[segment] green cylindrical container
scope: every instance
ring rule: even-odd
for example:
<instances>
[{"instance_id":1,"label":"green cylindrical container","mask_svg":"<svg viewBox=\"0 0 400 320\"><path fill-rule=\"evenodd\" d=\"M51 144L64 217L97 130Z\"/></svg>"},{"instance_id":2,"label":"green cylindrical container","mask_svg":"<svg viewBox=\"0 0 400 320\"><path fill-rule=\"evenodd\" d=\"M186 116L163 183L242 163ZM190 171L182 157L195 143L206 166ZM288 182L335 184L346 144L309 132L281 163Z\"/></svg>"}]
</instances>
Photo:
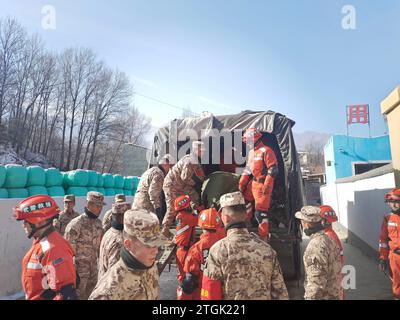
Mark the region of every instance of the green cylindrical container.
<instances>
[{"instance_id":1,"label":"green cylindrical container","mask_svg":"<svg viewBox=\"0 0 400 320\"><path fill-rule=\"evenodd\" d=\"M107 189L108 188L114 188L114 178L112 174L106 173L104 174L103 175L104 182L103 187Z\"/></svg>"},{"instance_id":2,"label":"green cylindrical container","mask_svg":"<svg viewBox=\"0 0 400 320\"><path fill-rule=\"evenodd\" d=\"M116 195L117 194L124 194L124 190L122 189L114 189Z\"/></svg>"},{"instance_id":3,"label":"green cylindrical container","mask_svg":"<svg viewBox=\"0 0 400 320\"><path fill-rule=\"evenodd\" d=\"M2 199L9 198L8 191L7 189L1 188L0 191L0 199Z\"/></svg>"},{"instance_id":4,"label":"green cylindrical container","mask_svg":"<svg viewBox=\"0 0 400 320\"><path fill-rule=\"evenodd\" d=\"M86 196L88 191L86 187L69 187L67 190L67 194L73 194L77 197L81 197Z\"/></svg>"},{"instance_id":5,"label":"green cylindrical container","mask_svg":"<svg viewBox=\"0 0 400 320\"><path fill-rule=\"evenodd\" d=\"M6 180L4 184L5 189L6 188L24 188L26 185L28 177L28 173L27 168L24 167L20 165L11 164L7 164L9 165L6 165Z\"/></svg>"},{"instance_id":6,"label":"green cylindrical container","mask_svg":"<svg viewBox=\"0 0 400 320\"><path fill-rule=\"evenodd\" d=\"M65 195L65 191L63 187L61 186L54 186L52 187L48 187L47 189L48 195L52 196L53 197L60 197Z\"/></svg>"},{"instance_id":7,"label":"green cylindrical container","mask_svg":"<svg viewBox=\"0 0 400 320\"><path fill-rule=\"evenodd\" d=\"M89 178L89 174L87 170L83 170L79 169L78 170L70 171L66 180L67 185L71 187L86 187L88 186Z\"/></svg>"},{"instance_id":8,"label":"green cylindrical container","mask_svg":"<svg viewBox=\"0 0 400 320\"><path fill-rule=\"evenodd\" d=\"M106 190L103 188L97 188L98 192L102 193L105 197L106 194Z\"/></svg>"},{"instance_id":9,"label":"green cylindrical container","mask_svg":"<svg viewBox=\"0 0 400 320\"><path fill-rule=\"evenodd\" d=\"M137 189L138 186L140 181L140 177L135 176L133 177L134 185L133 189Z\"/></svg>"},{"instance_id":10,"label":"green cylindrical container","mask_svg":"<svg viewBox=\"0 0 400 320\"><path fill-rule=\"evenodd\" d=\"M4 184L6 179L6 175L7 171L5 166L1 165L0 166L0 188L2 188Z\"/></svg>"},{"instance_id":11,"label":"green cylindrical container","mask_svg":"<svg viewBox=\"0 0 400 320\"><path fill-rule=\"evenodd\" d=\"M92 191L97 192L98 192L98 188L94 187L87 187L88 192Z\"/></svg>"},{"instance_id":12,"label":"green cylindrical container","mask_svg":"<svg viewBox=\"0 0 400 320\"><path fill-rule=\"evenodd\" d=\"M117 189L123 189L124 185L124 177L118 174L117 174L113 176L114 178L114 188Z\"/></svg>"},{"instance_id":13,"label":"green cylindrical container","mask_svg":"<svg viewBox=\"0 0 400 320\"><path fill-rule=\"evenodd\" d=\"M56 168L50 168L45 170L46 180L45 184L46 186L47 187L62 186L63 182L63 174Z\"/></svg>"},{"instance_id":14,"label":"green cylindrical container","mask_svg":"<svg viewBox=\"0 0 400 320\"><path fill-rule=\"evenodd\" d=\"M98 174L97 172L92 170L88 170L89 179L88 184L89 187L97 187L98 181Z\"/></svg>"},{"instance_id":15,"label":"green cylindrical container","mask_svg":"<svg viewBox=\"0 0 400 320\"><path fill-rule=\"evenodd\" d=\"M46 175L45 171L42 167L38 166L30 166L27 168L28 176L27 183L27 187L41 186L45 186L46 182Z\"/></svg>"},{"instance_id":16,"label":"green cylindrical container","mask_svg":"<svg viewBox=\"0 0 400 320\"><path fill-rule=\"evenodd\" d=\"M115 194L116 194L114 189L112 188L105 188L105 194L103 195L108 196L115 196Z\"/></svg>"},{"instance_id":17,"label":"green cylindrical container","mask_svg":"<svg viewBox=\"0 0 400 320\"><path fill-rule=\"evenodd\" d=\"M124 189L129 190L133 190L134 186L134 181L133 177L125 177L124 180Z\"/></svg>"},{"instance_id":18,"label":"green cylindrical container","mask_svg":"<svg viewBox=\"0 0 400 320\"><path fill-rule=\"evenodd\" d=\"M28 197L29 197L29 193L27 189L23 188L12 188L8 189L8 197L11 198L19 198L24 199Z\"/></svg>"},{"instance_id":19,"label":"green cylindrical container","mask_svg":"<svg viewBox=\"0 0 400 320\"><path fill-rule=\"evenodd\" d=\"M32 196L41 194L48 195L48 191L47 191L46 187L42 186L31 186L27 188L28 190L29 196Z\"/></svg>"},{"instance_id":20,"label":"green cylindrical container","mask_svg":"<svg viewBox=\"0 0 400 320\"><path fill-rule=\"evenodd\" d=\"M99 188L103 188L104 186L104 179L102 174L98 173L97 172L98 176L98 180L97 187Z\"/></svg>"}]
</instances>

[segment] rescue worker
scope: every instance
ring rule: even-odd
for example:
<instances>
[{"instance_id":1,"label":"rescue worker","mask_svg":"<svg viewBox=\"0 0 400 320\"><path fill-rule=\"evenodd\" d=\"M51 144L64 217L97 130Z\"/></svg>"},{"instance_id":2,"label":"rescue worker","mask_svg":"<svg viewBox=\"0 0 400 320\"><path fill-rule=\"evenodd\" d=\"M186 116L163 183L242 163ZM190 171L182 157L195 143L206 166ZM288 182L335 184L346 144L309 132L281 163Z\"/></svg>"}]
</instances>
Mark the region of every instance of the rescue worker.
<instances>
[{"instance_id":1,"label":"rescue worker","mask_svg":"<svg viewBox=\"0 0 400 320\"><path fill-rule=\"evenodd\" d=\"M172 161L172 157L168 154L164 155L159 162L158 166L151 167L151 168L144 172L141 178L135 195L133 203L132 208L136 210L143 209L152 212L156 213L158 217L161 224L163 218L162 214L161 201L161 197L163 189L163 185L165 177L168 173L173 165Z\"/></svg>"},{"instance_id":2,"label":"rescue worker","mask_svg":"<svg viewBox=\"0 0 400 320\"><path fill-rule=\"evenodd\" d=\"M104 197L102 193L92 191L87 193L87 202L83 213L69 223L65 231L65 238L71 245L75 253L75 264L78 275L80 279L80 283L77 291L79 299L86 300L89 296L97 282L98 274L98 261L100 246L103 234L102 222L98 219L104 204Z\"/></svg>"},{"instance_id":3,"label":"rescue worker","mask_svg":"<svg viewBox=\"0 0 400 320\"><path fill-rule=\"evenodd\" d=\"M207 257L202 283L201 300L257 300L288 299L288 294L276 253L269 244L263 241L257 236L248 232L245 221L246 217L245 201L240 191L221 196L220 201L222 212L221 217L227 231L227 237L219 241L212 246Z\"/></svg>"},{"instance_id":4,"label":"rescue worker","mask_svg":"<svg viewBox=\"0 0 400 320\"><path fill-rule=\"evenodd\" d=\"M77 300L76 287L76 273L73 261L73 250L70 245L53 227L53 219L59 214L60 210L55 201L50 196L44 195L36 195L25 199L18 204L14 209L14 216L17 221L23 221L23 226L29 239L34 238L32 246L25 256L22 261L22 286L27 300Z\"/></svg>"},{"instance_id":5,"label":"rescue worker","mask_svg":"<svg viewBox=\"0 0 400 320\"><path fill-rule=\"evenodd\" d=\"M259 225L259 234L262 239L269 240L269 211L274 185L274 180L278 174L278 162L274 151L262 142L262 134L258 129L252 128L248 128L243 137L243 142L250 146L254 145L254 149L250 150L247 161L247 165L239 181L239 190L245 195L247 187L251 186L253 196L255 200L255 217ZM251 179L253 180L250 186L249 184Z\"/></svg>"},{"instance_id":6,"label":"rescue worker","mask_svg":"<svg viewBox=\"0 0 400 320\"><path fill-rule=\"evenodd\" d=\"M120 253L120 260L108 270L104 276L99 281L89 299L92 300L155 300L159 299L159 275L157 265L155 262L159 247L165 243L166 239L162 236L158 219L156 215L144 210L127 210L124 215L123 246Z\"/></svg>"},{"instance_id":7,"label":"rescue worker","mask_svg":"<svg viewBox=\"0 0 400 320\"><path fill-rule=\"evenodd\" d=\"M175 218L176 214L174 210L174 202L177 197L186 193L194 204L194 209L200 211L204 209L200 204L200 197L201 187L205 177L203 169L200 163L200 160L205 151L203 142L199 141L194 141L192 144L192 150L190 154L186 155L179 160L173 168L169 171L164 180L163 189L165 195L167 210L162 223L162 232L165 237L172 238L169 229Z\"/></svg>"},{"instance_id":8,"label":"rescue worker","mask_svg":"<svg viewBox=\"0 0 400 320\"><path fill-rule=\"evenodd\" d=\"M320 208L322 220L322 225L323 223L325 233L335 242L340 249L340 260L343 267L344 263L344 257L343 246L341 241L337 234L333 229L332 224L337 221L338 221L338 218L333 208L327 205L321 205Z\"/></svg>"},{"instance_id":9,"label":"rescue worker","mask_svg":"<svg viewBox=\"0 0 400 320\"><path fill-rule=\"evenodd\" d=\"M53 221L53 225L56 231L60 233L63 237L64 236L66 225L67 227L68 223L79 215L74 209L75 205L75 196L73 195L65 195L64 198L64 209Z\"/></svg>"},{"instance_id":10,"label":"rescue worker","mask_svg":"<svg viewBox=\"0 0 400 320\"><path fill-rule=\"evenodd\" d=\"M123 244L123 222L124 214L127 210L131 209L131 204L126 202L117 202L112 205L112 212L111 227L104 235L102 239L100 247L99 262L99 269L98 280L106 273L106 271L118 261L120 257L120 250Z\"/></svg>"},{"instance_id":11,"label":"rescue worker","mask_svg":"<svg viewBox=\"0 0 400 320\"><path fill-rule=\"evenodd\" d=\"M175 242L177 246L176 255L176 262L178 269L178 273L177 278L178 280L177 297L178 300L188 300L186 296L182 292L181 284L185 276L183 270L185 259L191 246L196 242L196 232L195 228L198 220L197 215L193 211L191 205L190 197L186 195L182 195L175 200L174 209L177 213L176 220L177 224L176 227L176 231Z\"/></svg>"},{"instance_id":12,"label":"rescue worker","mask_svg":"<svg viewBox=\"0 0 400 320\"><path fill-rule=\"evenodd\" d=\"M379 244L380 258L379 256L380 262L379 267L385 273L389 272L389 275L392 281L392 287L393 295L396 300L400 300L400 188L396 188L384 196L391 209L391 214L385 216L382 224Z\"/></svg>"},{"instance_id":13,"label":"rescue worker","mask_svg":"<svg viewBox=\"0 0 400 320\"><path fill-rule=\"evenodd\" d=\"M309 242L303 256L305 271L305 293L304 298L307 300L337 300L341 299L342 288L341 283L342 279L341 272L342 266L340 260L340 249L336 243L325 232L322 222L321 211L319 207L313 206L305 206L300 211L295 214L296 218L300 219L305 234L311 238Z\"/></svg>"},{"instance_id":14,"label":"rescue worker","mask_svg":"<svg viewBox=\"0 0 400 320\"><path fill-rule=\"evenodd\" d=\"M103 218L102 223L103 228L104 232L111 228L112 213L112 209L111 209L107 211L106 211ZM123 194L117 194L114 199L114 203L119 203L126 202L126 196Z\"/></svg>"},{"instance_id":15,"label":"rescue worker","mask_svg":"<svg viewBox=\"0 0 400 320\"><path fill-rule=\"evenodd\" d=\"M203 273L205 262L208 256L210 248L218 241L222 238L220 236L217 232L222 222L220 216L215 208L211 208L202 211L198 219L198 225L202 230L202 234L199 241L194 244L190 249L186 257L183 270L185 275L181 285L183 293L188 298L185 300L200 300L201 282L202 284Z\"/></svg>"}]
</instances>

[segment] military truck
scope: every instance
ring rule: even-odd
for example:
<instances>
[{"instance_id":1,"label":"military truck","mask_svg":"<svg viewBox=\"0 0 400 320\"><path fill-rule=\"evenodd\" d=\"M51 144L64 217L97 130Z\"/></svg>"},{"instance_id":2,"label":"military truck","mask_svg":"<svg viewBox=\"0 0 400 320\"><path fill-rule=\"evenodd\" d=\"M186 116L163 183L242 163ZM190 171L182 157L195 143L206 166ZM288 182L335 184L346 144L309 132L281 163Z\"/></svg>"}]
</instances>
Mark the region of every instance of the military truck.
<instances>
[{"instance_id":1,"label":"military truck","mask_svg":"<svg viewBox=\"0 0 400 320\"><path fill-rule=\"evenodd\" d=\"M225 193L238 190L238 182L244 167L248 151L248 147L242 142L241 138L246 129L254 127L263 132L263 141L274 150L279 162L279 173L276 178L270 211L271 217L270 221L271 245L276 251L286 280L301 279L301 265L300 250L301 234L300 225L294 215L303 206L304 196L300 166L292 132L295 122L283 115L272 111L244 111L238 114L217 116L208 113L198 117L172 120L167 126L161 128L156 132L152 148L150 163L156 164L164 154L171 153L177 160L190 151L191 141L198 140L205 142L206 154L201 163L207 177L201 191L201 200L206 207L218 206L219 197ZM257 233L257 222L253 219L250 225L250 230Z\"/></svg>"}]
</instances>

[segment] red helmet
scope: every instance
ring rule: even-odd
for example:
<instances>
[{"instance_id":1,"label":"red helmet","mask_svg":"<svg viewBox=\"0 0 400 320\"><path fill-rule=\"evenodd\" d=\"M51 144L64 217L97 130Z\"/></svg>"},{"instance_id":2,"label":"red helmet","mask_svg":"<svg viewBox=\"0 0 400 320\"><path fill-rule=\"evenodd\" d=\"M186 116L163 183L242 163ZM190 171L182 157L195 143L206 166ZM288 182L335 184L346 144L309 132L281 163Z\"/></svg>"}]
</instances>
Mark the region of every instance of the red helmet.
<instances>
[{"instance_id":1,"label":"red helmet","mask_svg":"<svg viewBox=\"0 0 400 320\"><path fill-rule=\"evenodd\" d=\"M17 221L23 220L28 222L34 224L53 218L59 214L60 210L53 198L47 195L36 195L27 198L20 202L14 209L14 216Z\"/></svg>"},{"instance_id":2,"label":"red helmet","mask_svg":"<svg viewBox=\"0 0 400 320\"><path fill-rule=\"evenodd\" d=\"M245 144L246 143L249 141L254 141L254 143L258 141L262 136L262 134L258 129L254 128L250 128L246 130L242 138L242 140Z\"/></svg>"},{"instance_id":3,"label":"red helmet","mask_svg":"<svg viewBox=\"0 0 400 320\"><path fill-rule=\"evenodd\" d=\"M321 205L320 207L321 217L331 223L338 221L338 218L333 208L327 205Z\"/></svg>"},{"instance_id":4,"label":"red helmet","mask_svg":"<svg viewBox=\"0 0 400 320\"><path fill-rule=\"evenodd\" d=\"M190 207L190 197L187 195L182 195L177 198L174 203L174 207L175 211L182 211Z\"/></svg>"},{"instance_id":5,"label":"red helmet","mask_svg":"<svg viewBox=\"0 0 400 320\"><path fill-rule=\"evenodd\" d=\"M386 202L400 202L400 189L398 188L399 189L394 189L390 191L390 192L385 195L385 198Z\"/></svg>"},{"instance_id":6,"label":"red helmet","mask_svg":"<svg viewBox=\"0 0 400 320\"><path fill-rule=\"evenodd\" d=\"M200 228L205 229L216 230L222 226L222 222L221 218L219 214L215 208L210 208L202 211L199 216L198 221L198 225Z\"/></svg>"}]
</instances>

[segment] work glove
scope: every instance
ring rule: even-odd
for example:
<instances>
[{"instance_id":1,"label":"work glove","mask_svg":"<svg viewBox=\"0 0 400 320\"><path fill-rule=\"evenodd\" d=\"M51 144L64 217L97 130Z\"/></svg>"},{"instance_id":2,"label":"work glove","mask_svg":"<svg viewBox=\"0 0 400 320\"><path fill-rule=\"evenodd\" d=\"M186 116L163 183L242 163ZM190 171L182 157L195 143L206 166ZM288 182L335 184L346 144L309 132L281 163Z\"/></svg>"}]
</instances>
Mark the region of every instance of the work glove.
<instances>
[{"instance_id":1,"label":"work glove","mask_svg":"<svg viewBox=\"0 0 400 320\"><path fill-rule=\"evenodd\" d=\"M190 273L186 273L185 275L185 279L183 281L181 286L183 293L187 294L188 295L192 294L194 290L198 288L198 277Z\"/></svg>"},{"instance_id":2,"label":"work glove","mask_svg":"<svg viewBox=\"0 0 400 320\"><path fill-rule=\"evenodd\" d=\"M379 264L379 268L382 272L386 273L388 269L388 261L383 259L380 259Z\"/></svg>"},{"instance_id":3,"label":"work glove","mask_svg":"<svg viewBox=\"0 0 400 320\"><path fill-rule=\"evenodd\" d=\"M267 212L263 212L256 210L255 213L255 217L258 223L260 224L264 221L262 220L268 219L268 214Z\"/></svg>"}]
</instances>

